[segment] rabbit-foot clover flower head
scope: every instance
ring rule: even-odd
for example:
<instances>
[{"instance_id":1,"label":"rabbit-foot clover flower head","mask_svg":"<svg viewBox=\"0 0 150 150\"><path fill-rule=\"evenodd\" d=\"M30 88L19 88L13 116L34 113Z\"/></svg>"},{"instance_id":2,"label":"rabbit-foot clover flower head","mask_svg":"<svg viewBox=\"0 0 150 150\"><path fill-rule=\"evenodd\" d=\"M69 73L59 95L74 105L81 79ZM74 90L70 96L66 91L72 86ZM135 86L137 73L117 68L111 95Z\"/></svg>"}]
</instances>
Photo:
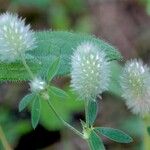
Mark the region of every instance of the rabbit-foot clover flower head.
<instances>
[{"instance_id":1,"label":"rabbit-foot clover flower head","mask_svg":"<svg viewBox=\"0 0 150 150\"><path fill-rule=\"evenodd\" d=\"M31 92L36 92L36 93L40 92L44 90L46 86L46 82L40 78L36 78L38 77L34 78L34 79L30 81L30 84L29 82Z\"/></svg>"},{"instance_id":2,"label":"rabbit-foot clover flower head","mask_svg":"<svg viewBox=\"0 0 150 150\"><path fill-rule=\"evenodd\" d=\"M105 53L97 46L94 43L90 42L83 42L77 47L72 56L72 62L71 81L71 85L73 89L77 92L82 99L89 100L95 100L96 96L98 96L98 94L100 94L108 88L110 73L110 64L107 60Z\"/></svg>"},{"instance_id":3,"label":"rabbit-foot clover flower head","mask_svg":"<svg viewBox=\"0 0 150 150\"><path fill-rule=\"evenodd\" d=\"M143 116L150 112L150 74L149 69L146 65L145 66L141 60L135 60L128 61L125 65L121 78L121 80L120 82L123 93L123 95L122 95L125 99L126 100L126 104L131 111L135 114L140 114L138 115Z\"/></svg>"},{"instance_id":4,"label":"rabbit-foot clover flower head","mask_svg":"<svg viewBox=\"0 0 150 150\"><path fill-rule=\"evenodd\" d=\"M0 59L1 61L5 61L12 62L20 58L20 54L24 55L26 51L31 50L36 47L36 41L34 35L34 33L30 29L30 25L25 25L25 20L21 18L19 18L17 14L14 14L7 12L0 15Z\"/></svg>"}]
</instances>

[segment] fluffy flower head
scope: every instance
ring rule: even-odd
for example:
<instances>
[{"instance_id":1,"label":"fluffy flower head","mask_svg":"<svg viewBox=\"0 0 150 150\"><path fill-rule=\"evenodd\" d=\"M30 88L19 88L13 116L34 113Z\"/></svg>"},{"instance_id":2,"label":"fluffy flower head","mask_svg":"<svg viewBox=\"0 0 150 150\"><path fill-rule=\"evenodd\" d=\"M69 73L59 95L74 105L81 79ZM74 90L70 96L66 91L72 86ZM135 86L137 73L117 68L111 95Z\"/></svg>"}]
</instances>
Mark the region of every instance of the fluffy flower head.
<instances>
[{"instance_id":1,"label":"fluffy flower head","mask_svg":"<svg viewBox=\"0 0 150 150\"><path fill-rule=\"evenodd\" d=\"M25 21L21 18L19 18L17 14L14 14L7 12L0 15L0 60L3 61L7 61L12 62L16 60L17 59L19 59L20 53L24 55L26 51L33 49L35 46L35 38L33 33L30 29L30 25L25 25Z\"/></svg>"},{"instance_id":2,"label":"fluffy flower head","mask_svg":"<svg viewBox=\"0 0 150 150\"><path fill-rule=\"evenodd\" d=\"M121 82L120 82L122 89L123 93L123 97L126 99L126 103L128 107L134 114L138 114L142 116L143 116L150 112L150 74L149 69L146 65L145 66L141 60L135 60L137 59L129 61L125 64L125 65L121 78Z\"/></svg>"},{"instance_id":3,"label":"fluffy flower head","mask_svg":"<svg viewBox=\"0 0 150 150\"><path fill-rule=\"evenodd\" d=\"M46 82L44 81L40 78L37 78L37 77L31 81L30 84L30 88L32 92L39 92L45 89L46 85Z\"/></svg>"},{"instance_id":4,"label":"fluffy flower head","mask_svg":"<svg viewBox=\"0 0 150 150\"><path fill-rule=\"evenodd\" d=\"M71 81L71 85L76 92L78 93L81 98L88 100L95 100L96 96L106 90L108 86L109 80L110 71L109 62L107 61L105 53L98 48L94 43L88 42L82 42L76 49L72 57L72 67L71 76L72 80Z\"/></svg>"}]
</instances>

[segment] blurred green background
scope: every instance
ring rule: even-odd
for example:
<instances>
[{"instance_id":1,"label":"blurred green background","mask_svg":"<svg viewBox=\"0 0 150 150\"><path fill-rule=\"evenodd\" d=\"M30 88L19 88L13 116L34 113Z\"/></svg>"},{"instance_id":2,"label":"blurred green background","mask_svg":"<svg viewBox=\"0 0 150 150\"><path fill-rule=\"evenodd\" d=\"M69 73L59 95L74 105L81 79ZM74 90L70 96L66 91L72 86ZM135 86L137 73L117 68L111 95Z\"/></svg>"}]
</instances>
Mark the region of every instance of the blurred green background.
<instances>
[{"instance_id":1,"label":"blurred green background","mask_svg":"<svg viewBox=\"0 0 150 150\"><path fill-rule=\"evenodd\" d=\"M132 58L138 57L142 58L145 63L150 63L149 55L150 53L150 1L148 0L0 0L0 13L8 11L12 12L16 12L21 16L26 18L26 22L31 24L32 28L35 30L63 30L88 33L93 34L97 37L101 38L117 47L126 60ZM18 112L18 103L25 94L29 92L28 85L26 82L21 82L17 83L1 83L0 88L0 124L2 127L8 141L13 149L18 150L35 150L39 149L46 150L88 150L86 143L66 129L62 125L55 117L45 104L41 116L40 124L34 132L30 123L30 113L28 109L21 113ZM125 105L120 96L120 89L118 85L115 85L110 85L110 88L114 90L114 94L106 92L102 95L103 99L99 101L99 112L96 124L100 126L108 126L124 130L134 138L134 142L130 144L120 144L110 141L104 137L103 140L107 150L142 150L142 138L143 134L142 127L143 126L141 120L136 116L132 115ZM70 79L68 78L62 78L58 77L53 82L55 85L65 89L70 96L70 99L62 100L56 97L51 97L55 100L54 105L63 118L74 126L79 127L80 119L84 119L84 115L83 102L76 100L77 96L73 94L69 87L68 87ZM112 72L112 76L115 82L120 72L120 67L116 66ZM4 148L0 143L0 150Z\"/></svg>"}]
</instances>

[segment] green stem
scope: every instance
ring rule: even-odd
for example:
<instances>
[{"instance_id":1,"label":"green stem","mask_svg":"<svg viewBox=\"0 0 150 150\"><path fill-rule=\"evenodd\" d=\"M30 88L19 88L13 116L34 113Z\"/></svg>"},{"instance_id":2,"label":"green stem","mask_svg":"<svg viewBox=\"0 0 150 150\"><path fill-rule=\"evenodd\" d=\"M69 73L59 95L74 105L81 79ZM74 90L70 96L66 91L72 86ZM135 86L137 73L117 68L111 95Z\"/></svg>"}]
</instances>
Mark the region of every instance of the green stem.
<instances>
[{"instance_id":1,"label":"green stem","mask_svg":"<svg viewBox=\"0 0 150 150\"><path fill-rule=\"evenodd\" d=\"M82 138L83 138L83 134L82 134L76 129L69 124L64 120L63 121L63 117L62 119L61 116L57 113L52 105L48 99L47 101L49 106L59 120L68 128L78 135Z\"/></svg>"},{"instance_id":2,"label":"green stem","mask_svg":"<svg viewBox=\"0 0 150 150\"><path fill-rule=\"evenodd\" d=\"M144 135L143 142L144 150L150 150L150 136L148 132L147 128L150 127L150 116L148 115L149 116L145 116L143 120L144 124Z\"/></svg>"},{"instance_id":3,"label":"green stem","mask_svg":"<svg viewBox=\"0 0 150 150\"><path fill-rule=\"evenodd\" d=\"M85 100L85 116L86 120L86 124L89 128L89 123L88 110L89 101L87 100Z\"/></svg>"},{"instance_id":4,"label":"green stem","mask_svg":"<svg viewBox=\"0 0 150 150\"><path fill-rule=\"evenodd\" d=\"M143 140L144 147L144 150L150 150L150 137L146 129L145 128L144 135L144 140L143 138L144 142Z\"/></svg>"},{"instance_id":5,"label":"green stem","mask_svg":"<svg viewBox=\"0 0 150 150\"><path fill-rule=\"evenodd\" d=\"M6 138L1 126L0 127L0 139L5 150L12 150Z\"/></svg>"},{"instance_id":6,"label":"green stem","mask_svg":"<svg viewBox=\"0 0 150 150\"><path fill-rule=\"evenodd\" d=\"M56 112L54 108L49 101L48 99L47 101L49 106L54 113L61 122L67 127L82 138L83 138L83 135L77 130L65 121L64 122L63 118L61 118L57 112ZM34 76L32 72L26 62L25 58L20 54L21 59L24 66L27 71L32 79L34 79Z\"/></svg>"},{"instance_id":7,"label":"green stem","mask_svg":"<svg viewBox=\"0 0 150 150\"><path fill-rule=\"evenodd\" d=\"M21 53L20 55L21 59L24 66L27 71L32 79L34 79L34 76L31 70L30 69L30 68L27 64L25 59L24 56L23 57Z\"/></svg>"}]
</instances>

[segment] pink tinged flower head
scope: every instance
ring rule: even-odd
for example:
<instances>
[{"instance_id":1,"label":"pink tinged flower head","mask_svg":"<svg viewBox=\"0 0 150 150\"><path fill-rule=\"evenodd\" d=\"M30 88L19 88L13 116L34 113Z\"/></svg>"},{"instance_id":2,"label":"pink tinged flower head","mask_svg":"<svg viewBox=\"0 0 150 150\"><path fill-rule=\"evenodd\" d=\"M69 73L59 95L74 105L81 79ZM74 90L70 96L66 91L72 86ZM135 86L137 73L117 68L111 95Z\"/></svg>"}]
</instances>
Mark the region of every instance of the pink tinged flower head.
<instances>
[{"instance_id":1,"label":"pink tinged flower head","mask_svg":"<svg viewBox=\"0 0 150 150\"><path fill-rule=\"evenodd\" d=\"M123 95L122 95L125 99L126 100L126 104L131 111L135 114L140 114L138 115L143 116L150 112L150 74L149 69L146 65L145 66L141 60L135 60L128 61L125 65L121 78L121 80L120 82L123 93Z\"/></svg>"},{"instance_id":2,"label":"pink tinged flower head","mask_svg":"<svg viewBox=\"0 0 150 150\"><path fill-rule=\"evenodd\" d=\"M71 85L73 89L77 92L82 99L91 100L95 100L96 96L98 96L98 94L100 94L108 88L110 76L110 63L107 61L105 53L97 46L94 43L90 42L83 42L76 48L73 55L72 56L72 61L71 80Z\"/></svg>"},{"instance_id":3,"label":"pink tinged flower head","mask_svg":"<svg viewBox=\"0 0 150 150\"><path fill-rule=\"evenodd\" d=\"M20 52L23 56L24 55L26 51L34 49L36 44L34 34L30 29L30 25L25 25L25 20L21 18L19 18L17 14L14 14L7 12L0 15L0 59L1 61L12 62L20 58Z\"/></svg>"}]
</instances>

